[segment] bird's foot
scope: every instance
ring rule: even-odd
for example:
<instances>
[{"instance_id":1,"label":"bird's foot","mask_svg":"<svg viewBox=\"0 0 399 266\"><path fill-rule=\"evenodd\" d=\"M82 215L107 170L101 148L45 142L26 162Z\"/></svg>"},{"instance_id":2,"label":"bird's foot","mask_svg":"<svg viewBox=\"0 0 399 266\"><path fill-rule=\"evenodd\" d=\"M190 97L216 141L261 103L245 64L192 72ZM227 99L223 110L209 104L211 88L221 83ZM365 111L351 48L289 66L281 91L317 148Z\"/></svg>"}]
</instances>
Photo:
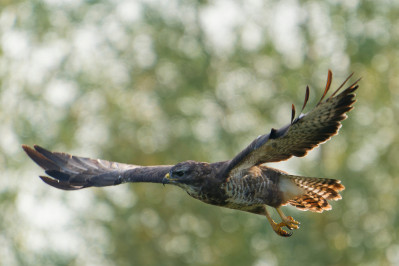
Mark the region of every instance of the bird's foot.
<instances>
[{"instance_id":1,"label":"bird's foot","mask_svg":"<svg viewBox=\"0 0 399 266\"><path fill-rule=\"evenodd\" d=\"M274 231L279 235L285 237L290 237L292 234L292 232L287 232L286 230L282 229L282 227L287 226L284 222L278 223L278 224L274 222L275 223L271 223L271 225Z\"/></svg>"},{"instance_id":2,"label":"bird's foot","mask_svg":"<svg viewBox=\"0 0 399 266\"><path fill-rule=\"evenodd\" d=\"M300 223L298 221L294 220L292 216L285 216L285 215L280 208L276 208L277 211L282 220L282 223L284 223L286 227L290 229L290 230L294 229L298 229Z\"/></svg>"},{"instance_id":3,"label":"bird's foot","mask_svg":"<svg viewBox=\"0 0 399 266\"><path fill-rule=\"evenodd\" d=\"M299 229L299 226L300 222L299 222L295 220L294 220L292 216L287 216L283 219L282 224L283 224L288 228L291 230L294 229Z\"/></svg>"},{"instance_id":4,"label":"bird's foot","mask_svg":"<svg viewBox=\"0 0 399 266\"><path fill-rule=\"evenodd\" d=\"M278 224L273 221L271 224L272 227L275 232L279 235L285 237L290 237L292 234L292 232L288 232L281 227L285 227L284 226L291 230L296 229L298 229L300 223L292 218L291 216L287 216L282 222L278 223Z\"/></svg>"},{"instance_id":5,"label":"bird's foot","mask_svg":"<svg viewBox=\"0 0 399 266\"><path fill-rule=\"evenodd\" d=\"M288 237L292 235L292 232L288 232L281 227L286 227L291 230L300 228L299 227L299 222L293 219L293 217L289 216L285 216L283 212L282 212L280 208L276 208L277 211L282 220L282 222L278 223L275 222L271 217L268 211L267 210L266 206L264 206L264 213L272 227L275 232L279 235L284 237Z\"/></svg>"}]
</instances>

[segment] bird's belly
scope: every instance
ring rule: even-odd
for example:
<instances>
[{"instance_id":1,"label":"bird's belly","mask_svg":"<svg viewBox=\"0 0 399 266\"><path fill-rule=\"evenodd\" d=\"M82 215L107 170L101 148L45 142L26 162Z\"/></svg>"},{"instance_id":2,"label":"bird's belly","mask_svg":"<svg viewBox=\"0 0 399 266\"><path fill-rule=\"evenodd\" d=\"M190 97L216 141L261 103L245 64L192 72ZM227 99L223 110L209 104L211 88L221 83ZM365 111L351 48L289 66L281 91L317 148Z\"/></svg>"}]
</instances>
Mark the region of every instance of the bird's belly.
<instances>
[{"instance_id":1,"label":"bird's belly","mask_svg":"<svg viewBox=\"0 0 399 266\"><path fill-rule=\"evenodd\" d=\"M267 204L264 199L260 198L257 198L244 195L236 195L235 197L231 197L226 200L227 204L226 203L226 207L233 208L240 208L240 209L247 206L262 205Z\"/></svg>"},{"instance_id":2,"label":"bird's belly","mask_svg":"<svg viewBox=\"0 0 399 266\"><path fill-rule=\"evenodd\" d=\"M264 214L264 208L265 204L254 204L250 205L231 203L230 202L223 206L224 207L231 209L243 211L258 214Z\"/></svg>"},{"instance_id":3,"label":"bird's belly","mask_svg":"<svg viewBox=\"0 0 399 266\"><path fill-rule=\"evenodd\" d=\"M252 200L247 200L244 198L221 198L209 197L205 195L189 195L205 203L222 207L249 212L257 214L264 214L264 205L267 204L260 200L250 201Z\"/></svg>"},{"instance_id":4,"label":"bird's belly","mask_svg":"<svg viewBox=\"0 0 399 266\"><path fill-rule=\"evenodd\" d=\"M234 209L242 209L240 210L257 208L259 206L268 205L273 206L277 206L281 204L281 196L278 190L277 186L268 179L262 176L252 178L232 178L222 186L225 191L227 198L226 203L227 201L226 207Z\"/></svg>"}]
</instances>

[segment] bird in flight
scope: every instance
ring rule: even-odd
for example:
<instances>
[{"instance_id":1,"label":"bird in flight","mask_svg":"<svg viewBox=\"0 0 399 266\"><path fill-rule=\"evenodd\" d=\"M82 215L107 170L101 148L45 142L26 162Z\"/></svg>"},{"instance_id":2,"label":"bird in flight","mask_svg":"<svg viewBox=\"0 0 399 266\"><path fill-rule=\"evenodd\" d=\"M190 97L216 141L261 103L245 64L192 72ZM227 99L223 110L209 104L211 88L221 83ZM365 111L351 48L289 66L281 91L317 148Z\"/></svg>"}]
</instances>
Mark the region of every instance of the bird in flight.
<instances>
[{"instance_id":1,"label":"bird in flight","mask_svg":"<svg viewBox=\"0 0 399 266\"><path fill-rule=\"evenodd\" d=\"M26 145L22 146L29 157L36 163L44 169L47 176L39 176L45 183L56 188L66 190L76 190L89 187L100 187L117 185L130 182L148 182L175 185L183 189L192 197L209 204L248 212L265 216L273 229L278 235L286 237L291 236L292 232L282 229L285 227L291 230L299 228L299 222L284 214L281 207L287 205L292 205L300 210L318 212L332 209L328 201L341 199L340 191L345 190L340 180L292 175L280 170L266 166L265 163L284 161L294 156L303 157L311 150L337 134L343 120L347 117L346 113L352 109L355 102L355 92L358 87L358 80L341 92L339 92L352 75L347 78L337 90L325 99L330 87L333 75L329 69L325 90L320 100L314 108L306 114L302 114L309 97L309 87L306 88L305 98L300 115L295 118L295 108L292 104L291 122L279 129L272 128L270 133L259 136L231 160L213 163L190 161L181 162L175 165L142 166L81 157L59 152L52 152L36 145L32 148ZM273 220L269 212L269 207L275 208L282 221L277 223Z\"/></svg>"}]
</instances>

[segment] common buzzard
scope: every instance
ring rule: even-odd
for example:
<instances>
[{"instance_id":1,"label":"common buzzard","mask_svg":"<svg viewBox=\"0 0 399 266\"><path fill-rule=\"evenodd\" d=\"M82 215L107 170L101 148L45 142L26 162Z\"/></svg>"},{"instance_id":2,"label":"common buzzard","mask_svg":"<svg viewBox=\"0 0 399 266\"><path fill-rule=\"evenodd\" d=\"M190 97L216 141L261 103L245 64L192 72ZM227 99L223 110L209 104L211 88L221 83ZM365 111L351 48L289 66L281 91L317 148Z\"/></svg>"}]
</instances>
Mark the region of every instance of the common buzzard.
<instances>
[{"instance_id":1,"label":"common buzzard","mask_svg":"<svg viewBox=\"0 0 399 266\"><path fill-rule=\"evenodd\" d=\"M273 229L278 235L287 237L293 235L282 228L286 227L291 230L299 228L299 223L290 216L285 216L280 207L289 204L301 210L309 210L315 212L321 212L332 209L327 200L338 200L342 198L339 192L345 189L339 180L291 175L283 171L266 166L265 163L287 160L293 156L301 157L318 145L328 140L337 133L341 125L341 121L347 118L346 113L352 109L355 102L355 93L359 79L339 94L340 90L352 75L350 75L334 93L324 100L332 82L332 73L329 71L325 90L318 104L310 112L303 114L309 95L309 88L307 87L301 114L295 119L295 108L292 104L291 123L279 129L271 129L270 133L258 137L231 160L213 163L190 161L181 162L175 165L147 166L141 166L75 156L66 153L52 152L36 145L32 148L26 145L21 146L31 159L44 169L47 176L39 176L45 183L59 189L68 190L76 190L89 187L99 187L117 185L129 182L147 182L176 185L180 187L193 197L206 203L266 216ZM267 206L275 208L282 221L278 224L272 219L268 211Z\"/></svg>"}]
</instances>

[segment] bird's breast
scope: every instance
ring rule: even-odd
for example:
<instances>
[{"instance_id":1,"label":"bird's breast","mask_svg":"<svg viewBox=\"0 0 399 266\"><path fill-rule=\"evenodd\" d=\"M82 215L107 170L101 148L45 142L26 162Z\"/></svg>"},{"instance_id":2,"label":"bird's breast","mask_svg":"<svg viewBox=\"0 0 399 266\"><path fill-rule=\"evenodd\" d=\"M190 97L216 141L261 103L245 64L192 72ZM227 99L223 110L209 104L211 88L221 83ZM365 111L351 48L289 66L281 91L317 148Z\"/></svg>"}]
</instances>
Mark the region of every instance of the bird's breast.
<instances>
[{"instance_id":1,"label":"bird's breast","mask_svg":"<svg viewBox=\"0 0 399 266\"><path fill-rule=\"evenodd\" d=\"M278 187L278 180L272 180L263 174L255 175L249 173L239 177L230 177L227 182L223 184L223 188L225 191L228 198L227 201L229 206L225 206L236 209L241 209L247 206L260 205L266 204L272 206L276 206L280 204L281 200L280 193Z\"/></svg>"},{"instance_id":2,"label":"bird's breast","mask_svg":"<svg viewBox=\"0 0 399 266\"><path fill-rule=\"evenodd\" d=\"M221 188L221 182L215 179L216 180L209 180L200 186L196 187L184 187L183 189L192 197L199 200L209 204L220 206L224 206L227 202L226 201L227 197L225 192L226 191Z\"/></svg>"}]
</instances>

